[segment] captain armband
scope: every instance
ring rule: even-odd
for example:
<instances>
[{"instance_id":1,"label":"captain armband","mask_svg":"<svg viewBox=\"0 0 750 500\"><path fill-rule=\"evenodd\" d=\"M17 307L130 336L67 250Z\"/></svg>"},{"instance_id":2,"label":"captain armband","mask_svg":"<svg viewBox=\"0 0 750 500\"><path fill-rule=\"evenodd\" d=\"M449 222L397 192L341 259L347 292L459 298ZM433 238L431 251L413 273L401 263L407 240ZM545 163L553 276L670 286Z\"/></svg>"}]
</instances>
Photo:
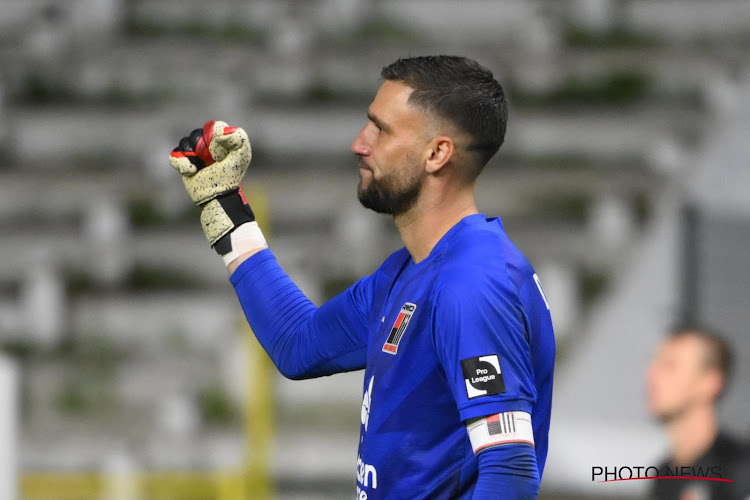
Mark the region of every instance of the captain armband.
<instances>
[{"instance_id":1,"label":"captain armband","mask_svg":"<svg viewBox=\"0 0 750 500\"><path fill-rule=\"evenodd\" d=\"M476 454L483 450L491 447L518 443L527 444L534 446L533 428L530 413L522 411L512 411L492 415L481 418L466 425L474 453Z\"/></svg>"}]
</instances>

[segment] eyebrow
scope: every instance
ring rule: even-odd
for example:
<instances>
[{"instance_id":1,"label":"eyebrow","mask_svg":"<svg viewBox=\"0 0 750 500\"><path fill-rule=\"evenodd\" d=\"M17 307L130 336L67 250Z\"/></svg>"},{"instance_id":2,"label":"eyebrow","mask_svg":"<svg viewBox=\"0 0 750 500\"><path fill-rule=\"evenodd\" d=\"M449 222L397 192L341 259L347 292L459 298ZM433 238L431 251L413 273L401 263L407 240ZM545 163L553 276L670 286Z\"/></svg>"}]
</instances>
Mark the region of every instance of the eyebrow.
<instances>
[{"instance_id":1,"label":"eyebrow","mask_svg":"<svg viewBox=\"0 0 750 500\"><path fill-rule=\"evenodd\" d=\"M377 126L383 130L388 131L390 130L390 127L377 117L370 111L368 110L367 114L367 118L371 121Z\"/></svg>"}]
</instances>

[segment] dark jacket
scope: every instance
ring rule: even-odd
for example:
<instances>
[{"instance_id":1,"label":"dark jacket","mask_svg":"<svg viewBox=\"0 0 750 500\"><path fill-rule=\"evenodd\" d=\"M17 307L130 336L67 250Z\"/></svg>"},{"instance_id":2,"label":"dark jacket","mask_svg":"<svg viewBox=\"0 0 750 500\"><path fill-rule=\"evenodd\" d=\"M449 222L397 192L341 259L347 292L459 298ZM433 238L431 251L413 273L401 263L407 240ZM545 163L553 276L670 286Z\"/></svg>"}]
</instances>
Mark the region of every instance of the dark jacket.
<instances>
[{"instance_id":1,"label":"dark jacket","mask_svg":"<svg viewBox=\"0 0 750 500\"><path fill-rule=\"evenodd\" d=\"M711 447L698 459L693 464L683 465L675 465L671 459L664 461L659 467L660 476L681 476L686 478L662 479L653 479L649 498L656 500L745 500L750 498L750 446L735 439L724 433L719 434ZM687 479L688 475L703 479Z\"/></svg>"}]
</instances>

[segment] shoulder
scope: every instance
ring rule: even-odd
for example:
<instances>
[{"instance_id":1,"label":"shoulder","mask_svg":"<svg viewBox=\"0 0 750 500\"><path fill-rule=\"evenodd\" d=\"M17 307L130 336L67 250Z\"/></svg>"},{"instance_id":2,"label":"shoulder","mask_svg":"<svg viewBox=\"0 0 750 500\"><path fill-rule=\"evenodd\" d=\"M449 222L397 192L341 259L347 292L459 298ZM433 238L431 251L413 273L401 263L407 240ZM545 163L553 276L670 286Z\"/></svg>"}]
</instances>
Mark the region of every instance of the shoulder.
<instances>
[{"instance_id":1,"label":"shoulder","mask_svg":"<svg viewBox=\"0 0 750 500\"><path fill-rule=\"evenodd\" d=\"M443 286L476 288L481 287L491 287L497 289L502 289L507 287L516 288L514 274L521 269L530 276L533 272L529 263L523 255L508 238L499 222L491 220L485 223L473 225L458 233L441 255L439 261L439 284Z\"/></svg>"},{"instance_id":2,"label":"shoulder","mask_svg":"<svg viewBox=\"0 0 750 500\"><path fill-rule=\"evenodd\" d=\"M403 247L390 254L377 270L376 273L381 274L389 275L398 273L410 260L410 255L406 248Z\"/></svg>"},{"instance_id":3,"label":"shoulder","mask_svg":"<svg viewBox=\"0 0 750 500\"><path fill-rule=\"evenodd\" d=\"M404 248L402 248L392 253L371 275L365 278L374 282L385 282L392 281L399 273L408 262L410 258L408 251Z\"/></svg>"},{"instance_id":4,"label":"shoulder","mask_svg":"<svg viewBox=\"0 0 750 500\"><path fill-rule=\"evenodd\" d=\"M349 287L350 292L361 295L364 294L364 299L371 300L374 294L377 294L379 289L388 286L388 283L392 282L398 274L399 270L403 268L405 262L408 257L408 252L403 248L391 254L375 271L368 275L362 277Z\"/></svg>"},{"instance_id":5,"label":"shoulder","mask_svg":"<svg viewBox=\"0 0 750 500\"><path fill-rule=\"evenodd\" d=\"M516 303L517 290L511 281L507 256L502 248L499 235L483 231L478 231L471 234L465 234L455 240L455 244L446 250L436 264L437 268L434 291L436 304L451 304L467 306L491 303L497 304L504 303L509 304Z\"/></svg>"},{"instance_id":6,"label":"shoulder","mask_svg":"<svg viewBox=\"0 0 750 500\"><path fill-rule=\"evenodd\" d=\"M730 461L741 461L750 460L750 445L746 442L740 440L725 432L720 432L716 439L712 450L723 459Z\"/></svg>"},{"instance_id":7,"label":"shoulder","mask_svg":"<svg viewBox=\"0 0 750 500\"><path fill-rule=\"evenodd\" d=\"M747 475L747 471L750 470L750 445L722 431L717 438L713 446L709 452L703 459L704 465L719 465L726 477L734 480L735 484L735 488L739 491L750 492L750 476Z\"/></svg>"}]
</instances>

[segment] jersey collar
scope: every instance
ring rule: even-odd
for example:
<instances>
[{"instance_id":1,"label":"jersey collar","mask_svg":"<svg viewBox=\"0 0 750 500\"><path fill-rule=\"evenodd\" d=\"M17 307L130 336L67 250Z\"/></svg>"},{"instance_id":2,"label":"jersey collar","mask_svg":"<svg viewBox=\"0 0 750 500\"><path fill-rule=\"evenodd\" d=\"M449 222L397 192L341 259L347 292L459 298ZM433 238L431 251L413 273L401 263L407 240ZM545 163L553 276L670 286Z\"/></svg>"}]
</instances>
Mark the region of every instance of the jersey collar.
<instances>
[{"instance_id":1,"label":"jersey collar","mask_svg":"<svg viewBox=\"0 0 750 500\"><path fill-rule=\"evenodd\" d=\"M409 256L409 265L419 267L431 261L445 249L449 247L456 234L468 227L474 227L491 222L497 222L502 230L504 230L501 220L497 217L487 218L484 213L479 213L465 216L459 221L444 234L433 248L428 256L417 264Z\"/></svg>"}]
</instances>

